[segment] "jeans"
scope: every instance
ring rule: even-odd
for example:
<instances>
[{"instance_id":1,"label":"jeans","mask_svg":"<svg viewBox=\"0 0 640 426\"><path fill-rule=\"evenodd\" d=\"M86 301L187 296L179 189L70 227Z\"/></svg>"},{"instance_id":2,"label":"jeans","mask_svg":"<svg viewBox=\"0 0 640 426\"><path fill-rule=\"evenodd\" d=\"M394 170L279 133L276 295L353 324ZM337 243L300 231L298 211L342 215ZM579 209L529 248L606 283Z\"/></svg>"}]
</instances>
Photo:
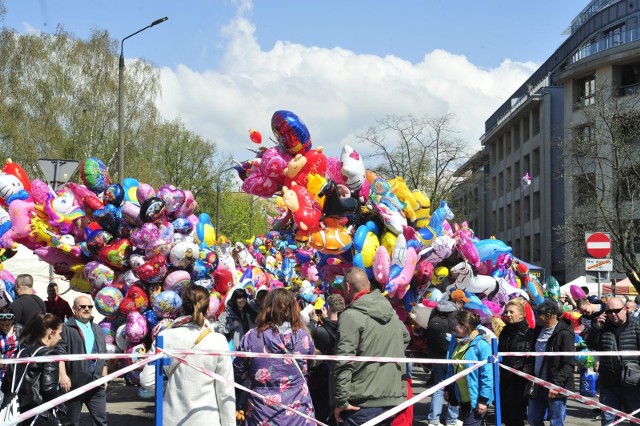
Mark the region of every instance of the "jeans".
<instances>
[{"instance_id":1,"label":"jeans","mask_svg":"<svg viewBox=\"0 0 640 426\"><path fill-rule=\"evenodd\" d=\"M640 388L629 388L620 386L616 387L612 387L600 384L600 396L599 401L603 404L627 413L630 413L640 408ZM601 414L601 425L606 426L614 422L616 418L614 414L602 411Z\"/></svg>"},{"instance_id":2,"label":"jeans","mask_svg":"<svg viewBox=\"0 0 640 426\"><path fill-rule=\"evenodd\" d=\"M562 426L566 417L566 398L560 398L548 399L548 389L541 386L538 390L538 395L534 398L529 400L528 409L528 422L530 426L544 426L545 411L548 411L548 416L549 426Z\"/></svg>"},{"instance_id":3,"label":"jeans","mask_svg":"<svg viewBox=\"0 0 640 426\"><path fill-rule=\"evenodd\" d=\"M104 387L100 386L89 391L74 398L68 402L66 416L63 417L63 426L80 425L80 417L82 405L86 405L91 417L93 426L107 426L106 395L106 391Z\"/></svg>"},{"instance_id":4,"label":"jeans","mask_svg":"<svg viewBox=\"0 0 640 426\"><path fill-rule=\"evenodd\" d=\"M344 421L343 426L359 426L391 409L392 407L362 407L356 411L342 411L341 416ZM393 416L376 425L390 425L393 419Z\"/></svg>"},{"instance_id":5,"label":"jeans","mask_svg":"<svg viewBox=\"0 0 640 426\"><path fill-rule=\"evenodd\" d=\"M439 389L432 396L429 411L427 418L429 424L439 424L444 402L444 389ZM434 364L431 371L434 386L440 383L446 378L448 364ZM459 411L459 407L448 404L446 420L446 425L455 425Z\"/></svg>"}]
</instances>

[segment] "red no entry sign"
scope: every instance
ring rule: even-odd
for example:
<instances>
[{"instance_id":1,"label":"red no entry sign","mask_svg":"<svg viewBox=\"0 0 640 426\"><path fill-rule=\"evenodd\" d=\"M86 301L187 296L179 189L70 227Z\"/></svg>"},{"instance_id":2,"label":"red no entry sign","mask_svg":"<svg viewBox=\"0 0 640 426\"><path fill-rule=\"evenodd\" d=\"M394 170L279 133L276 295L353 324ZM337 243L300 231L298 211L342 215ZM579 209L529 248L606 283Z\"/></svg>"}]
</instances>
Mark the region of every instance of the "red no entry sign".
<instances>
[{"instance_id":1,"label":"red no entry sign","mask_svg":"<svg viewBox=\"0 0 640 426\"><path fill-rule=\"evenodd\" d=\"M595 258L604 258L609 256L611 251L612 244L611 243L611 239L608 233L597 232L595 233L587 233L585 238L586 244L586 250L588 254Z\"/></svg>"}]
</instances>

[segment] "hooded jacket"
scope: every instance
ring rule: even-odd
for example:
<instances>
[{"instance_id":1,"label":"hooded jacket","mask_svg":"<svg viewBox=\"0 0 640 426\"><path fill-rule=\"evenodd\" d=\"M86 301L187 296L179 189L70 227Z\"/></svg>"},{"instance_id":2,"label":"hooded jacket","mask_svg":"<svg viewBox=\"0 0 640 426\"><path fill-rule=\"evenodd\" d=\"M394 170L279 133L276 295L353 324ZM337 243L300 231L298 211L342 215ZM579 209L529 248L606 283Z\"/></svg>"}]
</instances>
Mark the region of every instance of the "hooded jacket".
<instances>
[{"instance_id":1,"label":"hooded jacket","mask_svg":"<svg viewBox=\"0 0 640 426\"><path fill-rule=\"evenodd\" d=\"M471 407L475 409L478 403L488 405L492 403L494 398L494 382L493 367L489 362L466 375ZM483 361L488 359L493 354L490 346L481 334L477 334L469 344L468 348L464 354L464 359L471 361ZM454 337L450 343L447 355L447 359L451 359L458 342ZM449 364L447 377L453 376L453 364ZM460 400L460 395L457 382L455 382L455 390L457 399ZM464 369L472 367L475 363L464 364Z\"/></svg>"},{"instance_id":2,"label":"hooded jacket","mask_svg":"<svg viewBox=\"0 0 640 426\"><path fill-rule=\"evenodd\" d=\"M404 357L404 352L410 340L409 333L397 316L388 300L382 296L379 290L375 290L358 298L346 307L339 317L336 355L349 356L369 356ZM337 361L334 367L336 390L335 401L338 408L345 407L349 404L360 407L385 407L398 405L406 400L407 388L401 377L405 371L405 365L398 363L357 362Z\"/></svg>"},{"instance_id":3,"label":"hooded jacket","mask_svg":"<svg viewBox=\"0 0 640 426\"><path fill-rule=\"evenodd\" d=\"M545 379L557 386L570 390L574 390L574 378L575 356L555 356L553 357L544 357L542 365L542 369L546 369ZM572 328L563 321L559 321L547 342L546 352L575 352L575 334ZM535 357L529 357L525 359L524 371L534 372ZM535 343L543 328L539 326L534 330L534 348Z\"/></svg>"}]
</instances>

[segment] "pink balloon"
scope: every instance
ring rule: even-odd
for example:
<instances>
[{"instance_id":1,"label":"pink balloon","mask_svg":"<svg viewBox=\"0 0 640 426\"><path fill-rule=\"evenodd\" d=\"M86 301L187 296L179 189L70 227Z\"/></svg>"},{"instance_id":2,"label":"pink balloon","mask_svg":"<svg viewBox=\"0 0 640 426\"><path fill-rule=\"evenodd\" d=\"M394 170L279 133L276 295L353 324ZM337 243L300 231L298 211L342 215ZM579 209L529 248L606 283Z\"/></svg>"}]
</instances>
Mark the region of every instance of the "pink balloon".
<instances>
[{"instance_id":1,"label":"pink balloon","mask_svg":"<svg viewBox=\"0 0 640 426\"><path fill-rule=\"evenodd\" d=\"M49 195L53 197L57 197L56 196L55 192L50 188L48 184L38 179L31 180L31 193L32 197L36 203L40 204L44 204L47 200Z\"/></svg>"},{"instance_id":2,"label":"pink balloon","mask_svg":"<svg viewBox=\"0 0 640 426\"><path fill-rule=\"evenodd\" d=\"M576 285L571 285L570 287L570 291L571 295L574 300L583 299L587 297L583 289L580 287Z\"/></svg>"},{"instance_id":3,"label":"pink balloon","mask_svg":"<svg viewBox=\"0 0 640 426\"><path fill-rule=\"evenodd\" d=\"M327 170L326 174L328 178L338 184L344 184L344 180L341 171L342 167L342 163L339 158L335 157L327 157L326 160L327 166Z\"/></svg>"}]
</instances>

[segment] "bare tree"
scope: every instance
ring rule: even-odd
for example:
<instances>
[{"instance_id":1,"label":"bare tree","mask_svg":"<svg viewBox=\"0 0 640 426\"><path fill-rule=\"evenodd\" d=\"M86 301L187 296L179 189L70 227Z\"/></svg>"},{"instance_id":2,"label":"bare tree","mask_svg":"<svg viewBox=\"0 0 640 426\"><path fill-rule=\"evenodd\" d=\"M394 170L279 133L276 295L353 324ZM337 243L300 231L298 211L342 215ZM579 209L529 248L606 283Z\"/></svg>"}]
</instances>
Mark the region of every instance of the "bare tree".
<instances>
[{"instance_id":1,"label":"bare tree","mask_svg":"<svg viewBox=\"0 0 640 426\"><path fill-rule=\"evenodd\" d=\"M406 115L406 116L389 115L378 121L376 126L371 127L363 134L358 136L360 142L373 148L373 153L366 156L375 163L371 169L388 180L399 175L404 178L409 188L423 190L430 197L432 204L437 206L439 200L446 199L458 181L453 175L454 170L469 157L469 148L457 135L458 131L453 127L454 116L450 113L438 117Z\"/></svg>"},{"instance_id":2,"label":"bare tree","mask_svg":"<svg viewBox=\"0 0 640 426\"><path fill-rule=\"evenodd\" d=\"M624 96L617 92L617 88L605 82L600 84L595 93L595 99L587 106L583 101L583 121L571 124L571 135L563 144L565 159L565 179L572 181L573 212L567 215L562 231L567 262L581 262L584 255L584 232L596 230L610 232L612 239L616 270L630 274L640 272L640 265L636 256L635 243L640 240L640 127L640 99L638 95Z\"/></svg>"}]
</instances>

